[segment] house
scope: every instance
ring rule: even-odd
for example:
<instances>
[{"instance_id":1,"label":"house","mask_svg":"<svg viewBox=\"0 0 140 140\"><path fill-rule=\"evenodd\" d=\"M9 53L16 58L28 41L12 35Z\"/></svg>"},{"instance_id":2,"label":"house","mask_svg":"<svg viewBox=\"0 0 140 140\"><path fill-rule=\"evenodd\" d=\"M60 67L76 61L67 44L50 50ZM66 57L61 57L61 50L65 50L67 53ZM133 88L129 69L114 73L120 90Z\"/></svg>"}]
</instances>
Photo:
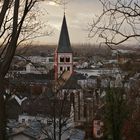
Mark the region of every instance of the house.
<instances>
[{"instance_id":1,"label":"house","mask_svg":"<svg viewBox=\"0 0 140 140\"><path fill-rule=\"evenodd\" d=\"M16 99L15 98L11 98L11 100L10 98L6 105L7 111L8 112L6 112L9 119L18 119L18 115L21 113L22 113L22 109L20 105Z\"/></svg>"},{"instance_id":2,"label":"house","mask_svg":"<svg viewBox=\"0 0 140 140\"><path fill-rule=\"evenodd\" d=\"M73 129L71 132L71 133L68 139L66 140L84 140L85 138L85 132L81 130L77 129Z\"/></svg>"},{"instance_id":3,"label":"house","mask_svg":"<svg viewBox=\"0 0 140 140\"><path fill-rule=\"evenodd\" d=\"M98 138L96 139L102 138L104 134L103 133L103 125L104 127L103 121L102 121L99 119L94 119L93 122L93 134L94 138Z\"/></svg>"},{"instance_id":4,"label":"house","mask_svg":"<svg viewBox=\"0 0 140 140\"><path fill-rule=\"evenodd\" d=\"M42 126L40 122L36 120L31 120L27 123L29 124L26 124L25 119L24 121L20 123L21 122L13 121L9 121L7 124L7 132L9 140L20 140L18 139L25 140L49 140L48 137L48 135L44 134L42 131Z\"/></svg>"},{"instance_id":5,"label":"house","mask_svg":"<svg viewBox=\"0 0 140 140\"><path fill-rule=\"evenodd\" d=\"M25 132L18 132L20 133L16 133L9 136L8 140L38 140L34 137L29 135L24 133Z\"/></svg>"},{"instance_id":6,"label":"house","mask_svg":"<svg viewBox=\"0 0 140 140\"><path fill-rule=\"evenodd\" d=\"M97 86L97 80L98 76L89 76L87 79L87 87L91 87L94 88L92 87L96 88Z\"/></svg>"}]
</instances>

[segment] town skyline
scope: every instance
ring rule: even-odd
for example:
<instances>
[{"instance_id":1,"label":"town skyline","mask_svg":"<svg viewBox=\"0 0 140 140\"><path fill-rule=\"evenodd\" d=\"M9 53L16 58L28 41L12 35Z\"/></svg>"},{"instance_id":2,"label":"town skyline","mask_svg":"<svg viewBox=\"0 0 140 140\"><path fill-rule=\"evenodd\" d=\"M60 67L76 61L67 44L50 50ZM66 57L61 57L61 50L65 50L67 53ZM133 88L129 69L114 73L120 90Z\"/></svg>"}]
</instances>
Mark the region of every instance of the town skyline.
<instances>
[{"instance_id":1,"label":"town skyline","mask_svg":"<svg viewBox=\"0 0 140 140\"><path fill-rule=\"evenodd\" d=\"M0 74L0 140L79 140L120 140L124 139L129 140L139 140L140 136L140 69L140 45L135 43L140 41L140 4L139 0L11 0L0 1L1 6L0 19Z\"/></svg>"}]
</instances>

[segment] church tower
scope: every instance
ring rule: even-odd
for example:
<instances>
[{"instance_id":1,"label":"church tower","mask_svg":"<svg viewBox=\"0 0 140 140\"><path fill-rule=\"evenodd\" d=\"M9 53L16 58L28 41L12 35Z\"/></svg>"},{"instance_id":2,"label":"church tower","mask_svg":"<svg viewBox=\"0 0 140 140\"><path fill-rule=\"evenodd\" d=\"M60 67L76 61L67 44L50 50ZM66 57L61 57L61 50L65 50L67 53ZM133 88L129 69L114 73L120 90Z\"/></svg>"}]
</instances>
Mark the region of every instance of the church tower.
<instances>
[{"instance_id":1,"label":"church tower","mask_svg":"<svg viewBox=\"0 0 140 140\"><path fill-rule=\"evenodd\" d=\"M57 80L63 72L67 72L69 76L72 74L73 70L73 54L70 42L69 35L67 27L66 18L64 13L63 22L61 28L61 30L59 40L58 46L55 52L55 80Z\"/></svg>"}]
</instances>

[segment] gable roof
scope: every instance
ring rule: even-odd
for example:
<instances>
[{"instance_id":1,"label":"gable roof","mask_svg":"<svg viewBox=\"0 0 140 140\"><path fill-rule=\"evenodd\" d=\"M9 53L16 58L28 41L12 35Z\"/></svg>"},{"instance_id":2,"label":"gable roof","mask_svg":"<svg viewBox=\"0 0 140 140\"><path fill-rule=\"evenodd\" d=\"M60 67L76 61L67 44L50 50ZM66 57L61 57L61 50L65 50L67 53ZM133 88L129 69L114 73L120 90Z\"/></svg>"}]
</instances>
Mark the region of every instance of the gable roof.
<instances>
[{"instance_id":1,"label":"gable roof","mask_svg":"<svg viewBox=\"0 0 140 140\"><path fill-rule=\"evenodd\" d=\"M77 79L76 75L72 74L74 75L70 75L72 76L67 80L65 84L62 88L63 89L75 90L78 89L76 90L81 89L81 86L77 83Z\"/></svg>"},{"instance_id":2,"label":"gable roof","mask_svg":"<svg viewBox=\"0 0 140 140\"><path fill-rule=\"evenodd\" d=\"M67 26L65 15L64 15L63 19L63 23L62 24L60 36L57 50L56 51L56 52L61 53L72 53L72 50L70 42L69 35L68 31Z\"/></svg>"}]
</instances>

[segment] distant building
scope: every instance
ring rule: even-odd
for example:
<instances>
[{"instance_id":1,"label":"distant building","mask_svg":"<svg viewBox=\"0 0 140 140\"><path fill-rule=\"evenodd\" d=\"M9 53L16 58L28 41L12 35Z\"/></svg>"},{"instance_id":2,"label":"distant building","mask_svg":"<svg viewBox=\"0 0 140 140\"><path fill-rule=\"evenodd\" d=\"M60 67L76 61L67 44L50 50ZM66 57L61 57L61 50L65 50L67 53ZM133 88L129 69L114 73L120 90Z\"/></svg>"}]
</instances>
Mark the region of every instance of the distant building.
<instances>
[{"instance_id":1,"label":"distant building","mask_svg":"<svg viewBox=\"0 0 140 140\"><path fill-rule=\"evenodd\" d=\"M95 138L99 139L103 137L103 125L104 125L102 121L99 119L95 119L93 122L93 134L94 138Z\"/></svg>"},{"instance_id":2,"label":"distant building","mask_svg":"<svg viewBox=\"0 0 140 140\"><path fill-rule=\"evenodd\" d=\"M36 138L28 134L26 134L23 132L18 132L20 133L16 133L11 135L10 136L9 140L20 140L18 139L23 140L38 140Z\"/></svg>"}]
</instances>

